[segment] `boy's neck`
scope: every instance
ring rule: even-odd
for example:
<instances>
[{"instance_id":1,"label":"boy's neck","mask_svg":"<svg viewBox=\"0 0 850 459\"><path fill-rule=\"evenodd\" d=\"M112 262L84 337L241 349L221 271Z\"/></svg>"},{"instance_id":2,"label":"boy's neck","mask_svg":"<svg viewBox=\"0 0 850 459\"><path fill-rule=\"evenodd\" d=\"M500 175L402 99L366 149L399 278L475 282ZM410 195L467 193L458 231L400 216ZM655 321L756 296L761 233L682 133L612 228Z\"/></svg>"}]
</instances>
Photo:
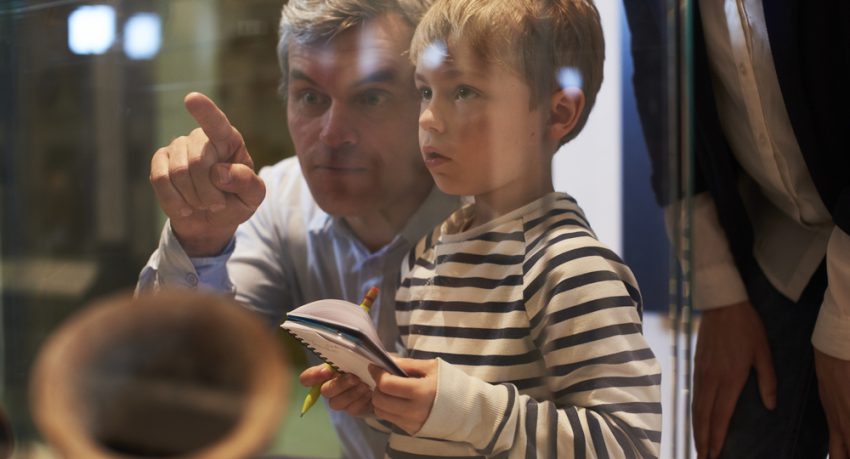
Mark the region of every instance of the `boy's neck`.
<instances>
[{"instance_id":1,"label":"boy's neck","mask_svg":"<svg viewBox=\"0 0 850 459\"><path fill-rule=\"evenodd\" d=\"M550 171L548 180L520 180L484 194L475 196L475 214L470 227L474 227L490 221L537 200L554 191Z\"/></svg>"}]
</instances>

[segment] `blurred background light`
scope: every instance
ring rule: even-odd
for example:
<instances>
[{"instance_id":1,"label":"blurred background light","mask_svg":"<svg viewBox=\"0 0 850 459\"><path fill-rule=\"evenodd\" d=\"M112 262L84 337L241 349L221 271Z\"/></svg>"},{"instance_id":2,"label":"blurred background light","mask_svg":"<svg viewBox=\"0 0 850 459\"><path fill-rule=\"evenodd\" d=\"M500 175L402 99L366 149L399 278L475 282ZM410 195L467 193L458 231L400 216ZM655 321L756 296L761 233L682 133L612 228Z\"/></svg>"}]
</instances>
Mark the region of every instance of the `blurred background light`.
<instances>
[{"instance_id":1,"label":"blurred background light","mask_svg":"<svg viewBox=\"0 0 850 459\"><path fill-rule=\"evenodd\" d=\"M125 54L131 59L137 60L150 59L156 55L161 46L161 20L158 14L152 13L138 13L131 16L127 21L124 28L123 42Z\"/></svg>"},{"instance_id":2,"label":"blurred background light","mask_svg":"<svg viewBox=\"0 0 850 459\"><path fill-rule=\"evenodd\" d=\"M583 80L580 71L574 67L562 67L558 73L558 80L562 89L573 88L583 89Z\"/></svg>"},{"instance_id":3,"label":"blurred background light","mask_svg":"<svg viewBox=\"0 0 850 459\"><path fill-rule=\"evenodd\" d=\"M111 47L115 39L115 11L113 7L106 5L92 5L79 7L70 14L68 21L68 38L69 48L76 54L103 54Z\"/></svg>"}]
</instances>

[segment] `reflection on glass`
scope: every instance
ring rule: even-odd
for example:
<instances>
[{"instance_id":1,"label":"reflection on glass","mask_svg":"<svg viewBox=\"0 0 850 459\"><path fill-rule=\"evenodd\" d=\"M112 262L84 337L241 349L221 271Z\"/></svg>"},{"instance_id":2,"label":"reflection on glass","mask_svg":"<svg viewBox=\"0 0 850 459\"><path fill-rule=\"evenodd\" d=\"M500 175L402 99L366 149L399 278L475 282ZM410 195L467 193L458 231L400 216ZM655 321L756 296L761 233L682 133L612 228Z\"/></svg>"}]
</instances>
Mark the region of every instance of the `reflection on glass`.
<instances>
[{"instance_id":1,"label":"reflection on glass","mask_svg":"<svg viewBox=\"0 0 850 459\"><path fill-rule=\"evenodd\" d=\"M115 39L115 10L109 5L95 5L93 6L82 6L73 11L68 18L68 43L71 51L77 54L103 54L111 47Z\"/></svg>"},{"instance_id":2,"label":"reflection on glass","mask_svg":"<svg viewBox=\"0 0 850 459\"><path fill-rule=\"evenodd\" d=\"M153 58L159 50L161 45L161 21L159 15L152 13L137 13L129 18L125 24L123 40L124 46L124 51L129 58L136 60Z\"/></svg>"},{"instance_id":3,"label":"reflection on glass","mask_svg":"<svg viewBox=\"0 0 850 459\"><path fill-rule=\"evenodd\" d=\"M209 94L243 135L257 169L295 153L287 129L286 102L274 97L281 78L275 50L282 0L246 0L231 2L204 0L115 0L92 5L85 1L31 2L13 0L0 6L0 213L0 262L2 266L0 394L23 451L42 444L27 405L29 372L37 350L59 325L90 300L106 293L131 289L158 240L164 219L149 183L150 159L156 150L197 127L183 107L183 97L192 90ZM678 265L668 270L667 242L660 227L660 211L651 198L648 161L639 132L640 124L632 102L629 45L617 0L599 0L598 4L606 38L605 80L585 132L557 154L554 169L556 187L577 196L599 238L625 259L636 275L643 297L645 330L661 340L649 343L663 364L668 354L663 311L668 302L667 282L677 283ZM340 448L328 419L315 417L291 424L269 451L335 456ZM555 84L580 89L588 82L574 68L561 68ZM438 43L424 51L423 59L438 67L448 54L445 43ZM373 72L377 56L365 52L355 68ZM309 450L299 450L306 432L326 435ZM355 99L363 106L386 99L379 91ZM677 125L663 122L659 137L666 137ZM382 147L399 132L379 132ZM310 416L323 416L318 408Z\"/></svg>"}]
</instances>

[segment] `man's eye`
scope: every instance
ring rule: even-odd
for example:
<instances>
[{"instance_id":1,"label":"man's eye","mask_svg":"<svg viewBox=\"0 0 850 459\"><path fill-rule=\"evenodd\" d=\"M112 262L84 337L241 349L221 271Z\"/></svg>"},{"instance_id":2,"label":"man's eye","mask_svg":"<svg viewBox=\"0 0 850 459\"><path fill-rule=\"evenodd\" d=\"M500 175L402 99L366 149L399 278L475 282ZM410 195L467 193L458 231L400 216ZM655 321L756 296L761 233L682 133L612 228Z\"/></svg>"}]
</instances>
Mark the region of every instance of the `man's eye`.
<instances>
[{"instance_id":1,"label":"man's eye","mask_svg":"<svg viewBox=\"0 0 850 459\"><path fill-rule=\"evenodd\" d=\"M300 98L301 102L306 105L318 105L323 102L323 98L317 93L313 91L305 91L301 93Z\"/></svg>"},{"instance_id":2,"label":"man's eye","mask_svg":"<svg viewBox=\"0 0 850 459\"><path fill-rule=\"evenodd\" d=\"M383 91L367 91L359 97L360 101L363 105L370 106L378 106L383 104L389 97L387 93Z\"/></svg>"},{"instance_id":3,"label":"man's eye","mask_svg":"<svg viewBox=\"0 0 850 459\"><path fill-rule=\"evenodd\" d=\"M420 96L422 100L431 100L433 93L431 89L432 88L423 87L418 89Z\"/></svg>"}]
</instances>

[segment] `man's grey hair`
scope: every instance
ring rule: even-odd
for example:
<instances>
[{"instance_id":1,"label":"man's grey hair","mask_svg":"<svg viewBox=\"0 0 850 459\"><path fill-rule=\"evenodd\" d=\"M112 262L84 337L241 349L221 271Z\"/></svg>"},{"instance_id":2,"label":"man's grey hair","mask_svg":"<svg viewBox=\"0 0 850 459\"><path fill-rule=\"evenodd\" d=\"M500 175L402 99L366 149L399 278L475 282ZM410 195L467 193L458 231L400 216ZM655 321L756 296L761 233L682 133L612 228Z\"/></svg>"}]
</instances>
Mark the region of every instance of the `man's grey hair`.
<instances>
[{"instance_id":1,"label":"man's grey hair","mask_svg":"<svg viewBox=\"0 0 850 459\"><path fill-rule=\"evenodd\" d=\"M290 0L282 9L277 50L282 75L279 91L285 99L287 92L289 64L289 44L294 43L301 45L310 45L329 42L338 34L388 13L397 13L414 28L433 0Z\"/></svg>"}]
</instances>

